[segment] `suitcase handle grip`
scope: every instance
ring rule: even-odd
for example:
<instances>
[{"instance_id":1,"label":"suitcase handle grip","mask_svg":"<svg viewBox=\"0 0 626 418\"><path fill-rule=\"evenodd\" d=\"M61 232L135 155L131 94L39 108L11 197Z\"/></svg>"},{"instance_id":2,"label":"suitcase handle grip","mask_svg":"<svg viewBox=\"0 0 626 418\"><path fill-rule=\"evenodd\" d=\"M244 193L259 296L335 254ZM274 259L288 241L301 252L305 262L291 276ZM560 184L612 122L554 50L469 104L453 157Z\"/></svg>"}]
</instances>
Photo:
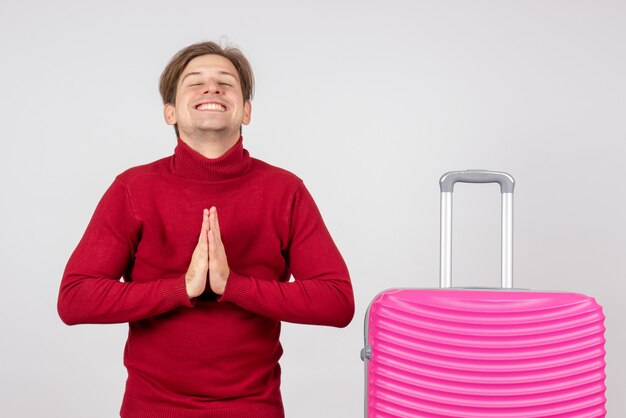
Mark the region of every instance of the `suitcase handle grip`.
<instances>
[{"instance_id":1,"label":"suitcase handle grip","mask_svg":"<svg viewBox=\"0 0 626 418\"><path fill-rule=\"evenodd\" d=\"M500 172L481 170L468 170L464 171L457 171L449 172L443 175L440 180L440 184L441 192L453 192L454 184L458 182L471 183L499 183L501 188L501 193L513 193L515 183L513 177L506 173Z\"/></svg>"},{"instance_id":2,"label":"suitcase handle grip","mask_svg":"<svg viewBox=\"0 0 626 418\"><path fill-rule=\"evenodd\" d=\"M440 249L440 288L451 288L451 264L452 222L452 195L455 183L459 182L474 183L492 183L496 182L500 184L502 198L501 203L501 243L502 247L501 266L501 288L513 288L513 266L512 259L513 237L513 192L515 183L513 177L507 173L483 170L450 171L440 178L441 200Z\"/></svg>"}]
</instances>

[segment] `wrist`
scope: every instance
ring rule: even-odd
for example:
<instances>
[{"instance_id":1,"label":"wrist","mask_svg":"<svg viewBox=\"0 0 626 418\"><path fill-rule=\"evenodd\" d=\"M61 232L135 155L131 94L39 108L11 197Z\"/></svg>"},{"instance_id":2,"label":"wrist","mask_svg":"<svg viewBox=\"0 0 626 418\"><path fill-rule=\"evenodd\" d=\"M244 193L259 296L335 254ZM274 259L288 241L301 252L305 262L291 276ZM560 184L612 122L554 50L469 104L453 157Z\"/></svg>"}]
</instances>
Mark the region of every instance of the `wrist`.
<instances>
[{"instance_id":1,"label":"wrist","mask_svg":"<svg viewBox=\"0 0 626 418\"><path fill-rule=\"evenodd\" d=\"M185 276L185 285L187 294L190 300L200 295L204 290L205 289L199 289L194 279L187 274Z\"/></svg>"},{"instance_id":2,"label":"wrist","mask_svg":"<svg viewBox=\"0 0 626 418\"><path fill-rule=\"evenodd\" d=\"M229 268L225 275L222 276L222 279L219 280L219 284L218 282L213 290L217 295L222 296L224 293L226 289L227 284L229 275L230 275L230 271Z\"/></svg>"}]
</instances>

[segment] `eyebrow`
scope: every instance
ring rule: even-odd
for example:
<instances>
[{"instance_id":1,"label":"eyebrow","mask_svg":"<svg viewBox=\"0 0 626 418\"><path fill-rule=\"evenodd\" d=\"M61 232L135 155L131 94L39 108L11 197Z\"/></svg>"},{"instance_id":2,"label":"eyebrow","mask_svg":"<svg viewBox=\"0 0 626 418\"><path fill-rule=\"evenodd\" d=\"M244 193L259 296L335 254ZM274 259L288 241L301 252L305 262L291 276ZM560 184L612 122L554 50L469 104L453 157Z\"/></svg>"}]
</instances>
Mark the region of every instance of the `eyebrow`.
<instances>
[{"instance_id":1,"label":"eyebrow","mask_svg":"<svg viewBox=\"0 0 626 418\"><path fill-rule=\"evenodd\" d=\"M198 72L189 72L191 73L187 73L181 80L181 84L183 83L185 79L189 76L196 75L201 75L204 73ZM218 74L222 75L226 75L231 77L238 81L237 77L236 77L231 73L227 71L225 71L221 70L223 71L218 71Z\"/></svg>"}]
</instances>

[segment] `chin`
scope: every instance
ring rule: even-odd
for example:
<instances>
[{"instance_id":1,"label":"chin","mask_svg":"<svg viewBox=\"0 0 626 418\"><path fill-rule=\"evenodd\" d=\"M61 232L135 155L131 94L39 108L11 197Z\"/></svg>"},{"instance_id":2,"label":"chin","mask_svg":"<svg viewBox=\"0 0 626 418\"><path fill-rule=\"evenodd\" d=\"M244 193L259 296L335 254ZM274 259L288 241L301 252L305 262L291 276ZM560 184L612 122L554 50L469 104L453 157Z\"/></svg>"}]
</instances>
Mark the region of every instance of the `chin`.
<instances>
[{"instance_id":1,"label":"chin","mask_svg":"<svg viewBox=\"0 0 626 418\"><path fill-rule=\"evenodd\" d=\"M203 125L205 126L197 126L192 129L192 132L197 135L205 135L209 134L211 135L230 136L233 131L231 127L225 126L209 126ZM237 128L236 132L239 132L239 128Z\"/></svg>"}]
</instances>

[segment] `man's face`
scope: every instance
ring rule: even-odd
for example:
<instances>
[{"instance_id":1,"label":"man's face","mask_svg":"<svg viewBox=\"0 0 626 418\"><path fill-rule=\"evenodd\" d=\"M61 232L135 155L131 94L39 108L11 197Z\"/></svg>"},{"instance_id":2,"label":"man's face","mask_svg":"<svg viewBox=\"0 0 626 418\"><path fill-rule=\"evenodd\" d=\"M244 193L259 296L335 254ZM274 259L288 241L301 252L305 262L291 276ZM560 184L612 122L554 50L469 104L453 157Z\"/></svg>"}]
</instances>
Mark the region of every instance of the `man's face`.
<instances>
[{"instance_id":1,"label":"man's face","mask_svg":"<svg viewBox=\"0 0 626 418\"><path fill-rule=\"evenodd\" d=\"M239 133L242 124L247 125L250 121L251 105L249 100L244 102L240 82L237 70L229 60L221 56L211 54L197 57L191 60L183 71L178 81L175 104L165 104L164 115L167 123L171 125L177 124L180 136L189 138L209 133L220 133L230 137Z\"/></svg>"}]
</instances>

